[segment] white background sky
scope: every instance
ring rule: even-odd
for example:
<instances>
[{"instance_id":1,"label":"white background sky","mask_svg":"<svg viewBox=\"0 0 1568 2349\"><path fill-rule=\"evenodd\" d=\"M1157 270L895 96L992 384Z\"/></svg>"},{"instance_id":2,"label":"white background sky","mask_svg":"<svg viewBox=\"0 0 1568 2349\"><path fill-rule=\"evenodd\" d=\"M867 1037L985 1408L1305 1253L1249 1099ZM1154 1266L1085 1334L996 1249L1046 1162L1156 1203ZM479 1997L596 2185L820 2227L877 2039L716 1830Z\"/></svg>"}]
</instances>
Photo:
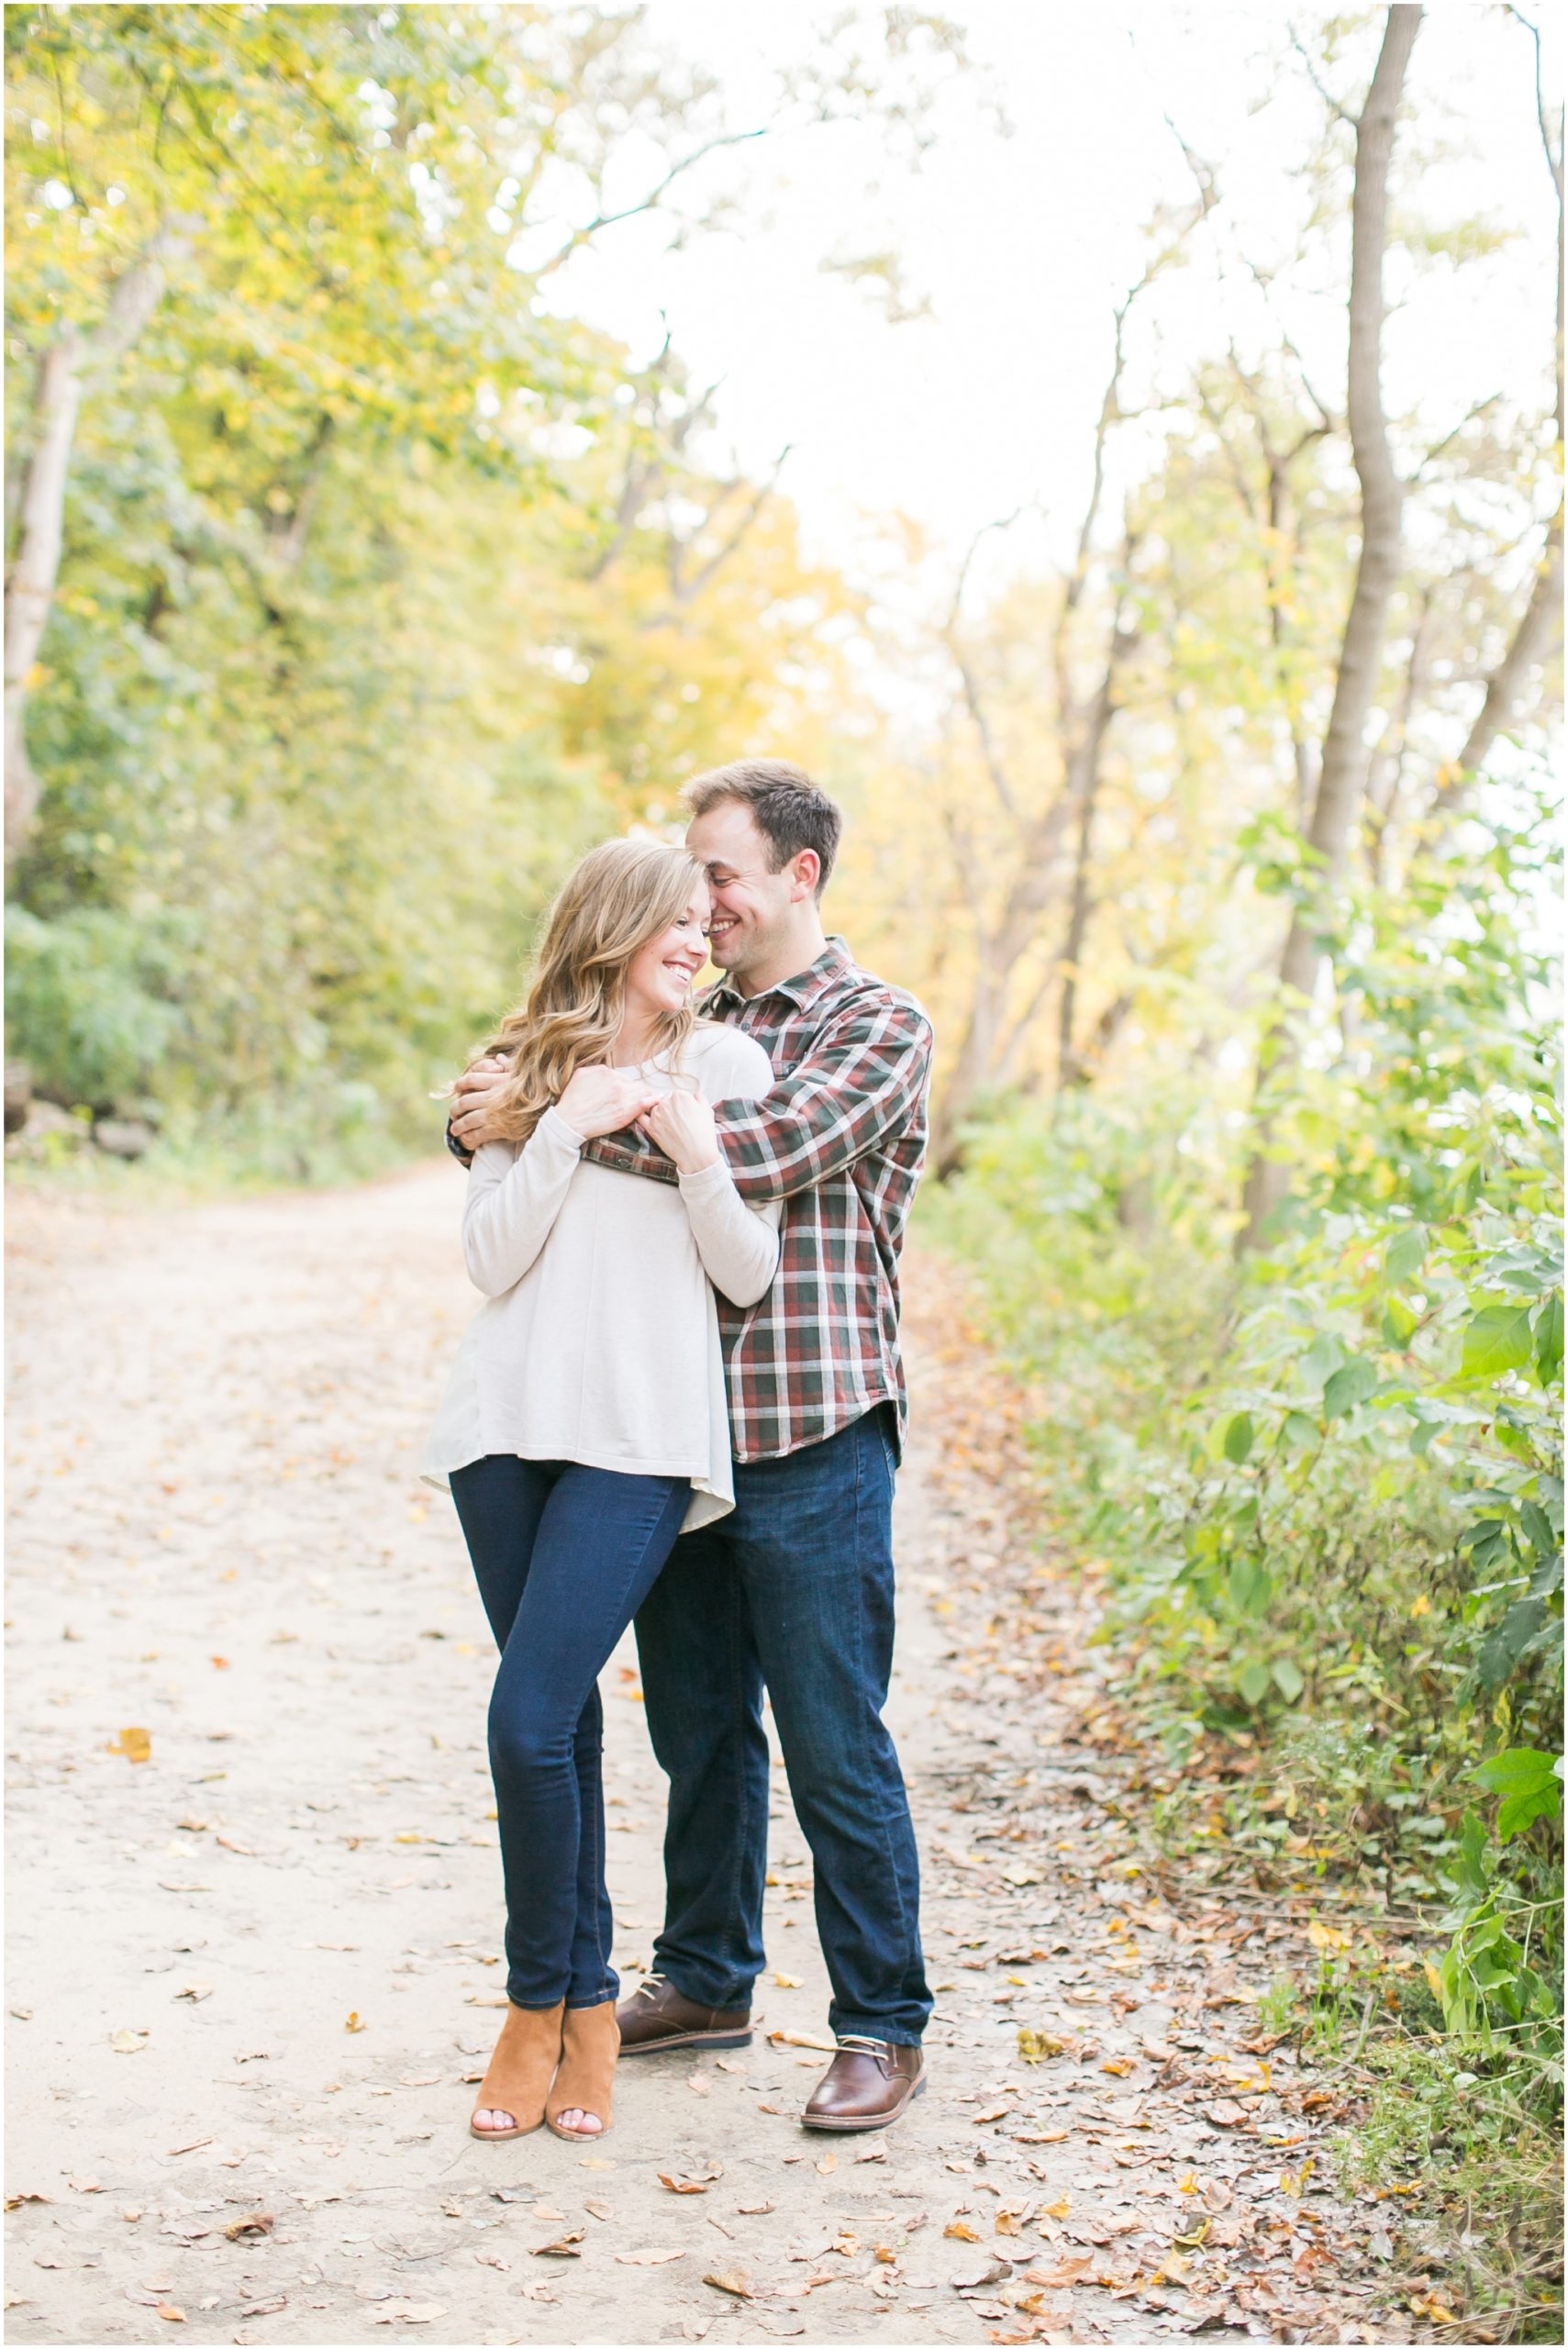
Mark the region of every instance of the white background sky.
<instances>
[{"instance_id":1,"label":"white background sky","mask_svg":"<svg viewBox=\"0 0 1568 2349\"><path fill-rule=\"evenodd\" d=\"M802 515L808 551L861 569L887 514L913 516L954 558L982 524L1037 499L1059 543L1083 499L1088 437L1106 373L1112 306L1143 263L1142 227L1158 200L1186 200L1192 186L1163 114L1215 168L1222 201L1204 261L1161 294L1156 319L1169 368L1259 331L1258 296L1240 256L1269 265L1289 254L1314 195L1299 171L1322 106L1289 48L1290 23L1310 35L1320 17L1310 6L1156 6L1153 0L948 0L978 68L941 102L937 145L914 173L872 124L783 130L706 166L702 192L733 186L743 198L744 227L670 253L658 221L610 230L556 281L551 299L652 355L668 323L697 384L719 379L720 444L756 470L793 444L783 484ZM1552 201L1535 118L1532 43L1501 8L1440 0L1427 10L1410 72L1413 117L1401 131L1402 184L1428 218L1478 215L1511 236L1503 254L1458 276L1445 264L1418 285L1390 323L1388 392L1434 438L1490 393L1525 408L1545 405L1551 337ZM769 119L775 71L809 50L821 10L800 0L650 0L650 36L717 76L735 126ZM1281 313L1329 397L1343 400L1343 248L1280 296ZM930 317L893 326L867 290L822 271L823 260L897 247L912 290L929 296ZM1375 15L1330 76L1337 95L1360 105L1382 25ZM984 100L996 92L1015 127L1003 138ZM1434 157L1411 184L1417 148ZM1021 533L1002 560L1028 558Z\"/></svg>"}]
</instances>

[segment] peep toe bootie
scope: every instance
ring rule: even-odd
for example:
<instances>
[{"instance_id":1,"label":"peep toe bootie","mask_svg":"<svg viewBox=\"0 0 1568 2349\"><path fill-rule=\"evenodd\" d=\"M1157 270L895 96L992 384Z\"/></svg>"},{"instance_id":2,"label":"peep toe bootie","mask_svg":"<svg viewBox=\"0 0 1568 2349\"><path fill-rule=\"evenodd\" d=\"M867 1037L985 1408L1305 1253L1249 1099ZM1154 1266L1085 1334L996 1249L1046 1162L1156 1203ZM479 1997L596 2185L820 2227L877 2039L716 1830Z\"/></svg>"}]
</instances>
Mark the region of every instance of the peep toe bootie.
<instances>
[{"instance_id":1,"label":"peep toe bootie","mask_svg":"<svg viewBox=\"0 0 1568 2349\"><path fill-rule=\"evenodd\" d=\"M562 2058L546 2106L545 2116L552 2133L570 2139L603 2136L612 2126L613 2085L621 2040L613 2000L590 2007L565 2010ZM562 2125L561 2115L575 2110L598 2121L597 2129Z\"/></svg>"},{"instance_id":2,"label":"peep toe bootie","mask_svg":"<svg viewBox=\"0 0 1568 2349\"><path fill-rule=\"evenodd\" d=\"M546 2118L546 2102L562 2057L564 2001L542 2010L509 2006L470 2121L471 2134L484 2140L511 2139L535 2131ZM496 2125L480 2126L478 2116L484 2111L496 2117Z\"/></svg>"}]
</instances>

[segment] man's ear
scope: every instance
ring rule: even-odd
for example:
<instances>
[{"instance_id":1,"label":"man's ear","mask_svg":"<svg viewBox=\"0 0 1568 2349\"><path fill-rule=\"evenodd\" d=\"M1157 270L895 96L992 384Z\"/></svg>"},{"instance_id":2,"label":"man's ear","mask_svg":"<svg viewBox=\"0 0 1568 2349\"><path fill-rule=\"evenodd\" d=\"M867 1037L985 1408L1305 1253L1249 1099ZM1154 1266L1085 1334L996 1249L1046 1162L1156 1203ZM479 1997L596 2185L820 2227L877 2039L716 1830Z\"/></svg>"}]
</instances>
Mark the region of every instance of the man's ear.
<instances>
[{"instance_id":1,"label":"man's ear","mask_svg":"<svg viewBox=\"0 0 1568 2349\"><path fill-rule=\"evenodd\" d=\"M815 896L821 875L821 861L817 852L808 848L798 852L791 863L792 881L792 899L796 902L807 896Z\"/></svg>"}]
</instances>

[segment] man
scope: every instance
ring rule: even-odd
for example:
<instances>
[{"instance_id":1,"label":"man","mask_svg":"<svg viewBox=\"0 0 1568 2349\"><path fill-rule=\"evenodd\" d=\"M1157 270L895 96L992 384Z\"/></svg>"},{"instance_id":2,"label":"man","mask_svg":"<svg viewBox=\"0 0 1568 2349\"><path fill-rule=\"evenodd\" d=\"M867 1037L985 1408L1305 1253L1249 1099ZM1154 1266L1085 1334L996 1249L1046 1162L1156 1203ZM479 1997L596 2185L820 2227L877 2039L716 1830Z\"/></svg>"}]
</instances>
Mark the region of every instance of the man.
<instances>
[{"instance_id":1,"label":"man","mask_svg":"<svg viewBox=\"0 0 1568 2349\"><path fill-rule=\"evenodd\" d=\"M883 1721L895 1634L890 1509L907 1406L897 1340L899 1247L925 1151L931 1026L916 1000L856 967L841 940L825 936L818 909L842 829L840 809L799 769L754 760L716 770L688 786L688 844L706 867L712 898L711 957L723 974L702 1008L755 1036L769 1052L777 1083L762 1101L719 1108L719 1140L742 1199L784 1201L779 1271L764 1300L746 1311L719 1301L736 1464L734 1513L681 1540L636 1620L651 1744L669 1782L666 1912L650 1977L619 2009L623 2053L750 2041L751 1988L762 1967L769 1768L762 1696L769 1691L795 1810L815 1859L817 1923L833 1991L829 2018L839 2049L802 2115L811 2129L854 2131L887 2126L923 2086L920 2042L931 2009L918 1933L917 1851L897 1755ZM495 1072L482 1065L462 1079L451 1135L461 1156L486 1139L485 1107ZM646 1178L674 1180L670 1160L633 1134L590 1143L587 1154ZM662 1111L644 1121L657 1142Z\"/></svg>"}]
</instances>

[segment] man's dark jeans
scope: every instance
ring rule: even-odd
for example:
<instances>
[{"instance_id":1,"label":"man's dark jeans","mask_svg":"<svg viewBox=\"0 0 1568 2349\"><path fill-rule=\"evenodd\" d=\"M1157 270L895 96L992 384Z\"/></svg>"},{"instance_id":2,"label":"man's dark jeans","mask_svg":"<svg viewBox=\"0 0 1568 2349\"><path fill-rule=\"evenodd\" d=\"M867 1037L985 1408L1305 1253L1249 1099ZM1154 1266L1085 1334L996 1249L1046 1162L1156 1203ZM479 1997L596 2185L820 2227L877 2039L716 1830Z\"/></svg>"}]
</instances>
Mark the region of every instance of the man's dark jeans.
<instances>
[{"instance_id":1,"label":"man's dark jeans","mask_svg":"<svg viewBox=\"0 0 1568 2349\"><path fill-rule=\"evenodd\" d=\"M762 1718L764 1684L772 1703L795 1807L815 1861L817 1925L832 1984L831 2029L917 2044L931 2008L919 1942L917 1857L906 1793L893 1742L881 1719L891 1671L895 1620L891 1519L895 1463L890 1406L881 1406L828 1439L780 1459L737 1464L734 1514L681 1539L635 1619L649 1725L656 1757L669 1776L665 1925L655 1944L654 1965L686 1998L719 2009L747 2006L764 1959L762 1929L768 1819L769 1751Z\"/></svg>"}]
</instances>

